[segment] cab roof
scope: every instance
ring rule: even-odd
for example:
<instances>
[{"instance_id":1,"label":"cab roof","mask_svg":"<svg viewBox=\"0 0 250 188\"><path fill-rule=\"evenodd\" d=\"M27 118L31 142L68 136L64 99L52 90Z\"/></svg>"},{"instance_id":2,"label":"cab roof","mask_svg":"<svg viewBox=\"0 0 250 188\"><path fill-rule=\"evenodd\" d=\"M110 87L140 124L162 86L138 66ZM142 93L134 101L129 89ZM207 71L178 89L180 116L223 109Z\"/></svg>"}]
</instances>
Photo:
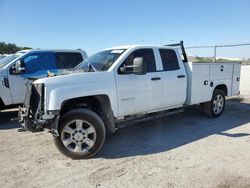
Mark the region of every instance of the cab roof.
<instances>
[{"instance_id":1,"label":"cab roof","mask_svg":"<svg viewBox=\"0 0 250 188\"><path fill-rule=\"evenodd\" d=\"M42 52L46 51L61 52L79 52L79 51L83 52L83 50L79 49L74 50L68 49L27 49L29 50L24 50L18 51L18 53L22 53L35 52Z\"/></svg>"},{"instance_id":2,"label":"cab roof","mask_svg":"<svg viewBox=\"0 0 250 188\"><path fill-rule=\"evenodd\" d=\"M105 50L109 50L122 49L127 49L125 50L139 47L142 48L151 48L155 47L160 48L166 48L175 49L179 47L164 46L162 45L125 45L123 46L118 46L105 49Z\"/></svg>"}]
</instances>

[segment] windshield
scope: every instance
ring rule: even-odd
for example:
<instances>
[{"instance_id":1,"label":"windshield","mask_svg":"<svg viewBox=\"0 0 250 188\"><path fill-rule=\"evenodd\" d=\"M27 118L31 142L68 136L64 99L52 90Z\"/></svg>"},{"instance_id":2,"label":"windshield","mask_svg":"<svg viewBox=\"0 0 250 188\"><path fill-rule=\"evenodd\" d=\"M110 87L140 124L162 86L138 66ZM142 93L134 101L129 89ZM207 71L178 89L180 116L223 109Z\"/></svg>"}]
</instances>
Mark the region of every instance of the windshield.
<instances>
[{"instance_id":1,"label":"windshield","mask_svg":"<svg viewBox=\"0 0 250 188\"><path fill-rule=\"evenodd\" d=\"M12 61L20 56L21 55L16 54L11 55L7 56L0 60L0 68L4 67L6 65Z\"/></svg>"},{"instance_id":2,"label":"windshield","mask_svg":"<svg viewBox=\"0 0 250 188\"><path fill-rule=\"evenodd\" d=\"M75 68L75 70L78 70L83 69L83 70L88 72L93 71L107 71L120 56L125 50L124 49L121 49L117 50L108 50L99 52L91 56L86 59Z\"/></svg>"}]
</instances>

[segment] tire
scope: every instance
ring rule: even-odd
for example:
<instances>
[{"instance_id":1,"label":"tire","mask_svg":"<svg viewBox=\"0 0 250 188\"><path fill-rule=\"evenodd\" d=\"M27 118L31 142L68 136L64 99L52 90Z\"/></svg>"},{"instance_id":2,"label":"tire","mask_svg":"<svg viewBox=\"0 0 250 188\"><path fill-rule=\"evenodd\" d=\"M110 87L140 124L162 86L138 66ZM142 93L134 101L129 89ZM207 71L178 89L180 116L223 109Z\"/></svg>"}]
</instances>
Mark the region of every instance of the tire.
<instances>
[{"instance_id":1,"label":"tire","mask_svg":"<svg viewBox=\"0 0 250 188\"><path fill-rule=\"evenodd\" d=\"M215 90L213 94L212 100L208 102L201 104L201 106L203 114L209 117L218 117L223 113L225 106L226 101L225 100L225 95L223 91L219 90Z\"/></svg>"},{"instance_id":2,"label":"tire","mask_svg":"<svg viewBox=\"0 0 250 188\"><path fill-rule=\"evenodd\" d=\"M4 110L4 106L3 105L2 107L0 103L0 112L3 110Z\"/></svg>"},{"instance_id":3,"label":"tire","mask_svg":"<svg viewBox=\"0 0 250 188\"><path fill-rule=\"evenodd\" d=\"M69 112L62 116L59 121L58 126L58 130L59 136L54 136L54 142L56 146L62 154L73 159L86 159L92 157L97 154L102 147L104 143L105 139L106 131L104 124L101 118L94 112L87 109L77 109Z\"/></svg>"},{"instance_id":4,"label":"tire","mask_svg":"<svg viewBox=\"0 0 250 188\"><path fill-rule=\"evenodd\" d=\"M0 112L4 109L4 105L1 98L0 99Z\"/></svg>"}]
</instances>

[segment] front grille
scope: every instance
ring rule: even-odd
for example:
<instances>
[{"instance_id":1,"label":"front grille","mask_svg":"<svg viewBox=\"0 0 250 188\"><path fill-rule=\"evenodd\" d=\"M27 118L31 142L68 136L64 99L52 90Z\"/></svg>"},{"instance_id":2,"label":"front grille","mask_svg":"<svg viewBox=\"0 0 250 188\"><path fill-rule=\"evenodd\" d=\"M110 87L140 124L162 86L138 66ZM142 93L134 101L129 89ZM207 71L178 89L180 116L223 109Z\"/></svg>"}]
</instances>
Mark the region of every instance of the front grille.
<instances>
[{"instance_id":1,"label":"front grille","mask_svg":"<svg viewBox=\"0 0 250 188\"><path fill-rule=\"evenodd\" d=\"M19 114L20 116L20 121L25 129L33 132L34 131L41 130L42 127L39 126L39 122L41 121L42 117L44 114L44 97L45 89L44 84L32 84L32 82L28 82L26 86L27 86L26 96L25 99L24 104L24 108L20 108Z\"/></svg>"},{"instance_id":2,"label":"front grille","mask_svg":"<svg viewBox=\"0 0 250 188\"><path fill-rule=\"evenodd\" d=\"M24 101L24 107L28 108L29 107L30 99L32 84L32 82L28 81L26 85L26 93Z\"/></svg>"},{"instance_id":3,"label":"front grille","mask_svg":"<svg viewBox=\"0 0 250 188\"><path fill-rule=\"evenodd\" d=\"M40 115L42 111L43 113L44 107L44 85L42 84L33 84L31 88L29 104L29 111L33 116L37 116L39 113Z\"/></svg>"}]
</instances>

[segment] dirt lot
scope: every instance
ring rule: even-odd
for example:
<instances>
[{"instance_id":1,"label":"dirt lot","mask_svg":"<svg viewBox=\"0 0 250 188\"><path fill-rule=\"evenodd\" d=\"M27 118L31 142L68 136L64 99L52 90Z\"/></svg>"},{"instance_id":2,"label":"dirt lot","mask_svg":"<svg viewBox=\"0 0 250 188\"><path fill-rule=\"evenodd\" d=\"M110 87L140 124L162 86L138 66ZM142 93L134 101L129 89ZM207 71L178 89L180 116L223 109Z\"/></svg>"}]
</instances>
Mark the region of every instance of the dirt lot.
<instances>
[{"instance_id":1,"label":"dirt lot","mask_svg":"<svg viewBox=\"0 0 250 188\"><path fill-rule=\"evenodd\" d=\"M221 188L236 187L250 187L250 74L250 66L244 66L242 70L241 87L241 96L237 98L228 100L225 112L219 119L209 119L201 115L196 107L188 108L185 113L175 115L153 122L142 123L136 126L122 129L108 138L104 147L96 158L88 160L71 160L60 154L53 144L52 136L46 132L33 134L28 132L22 133L17 132L18 123L10 120L16 116L16 111L7 111L0 113L0 187L60 187L64 186L79 187L182 187L217 187Z\"/></svg>"}]
</instances>

